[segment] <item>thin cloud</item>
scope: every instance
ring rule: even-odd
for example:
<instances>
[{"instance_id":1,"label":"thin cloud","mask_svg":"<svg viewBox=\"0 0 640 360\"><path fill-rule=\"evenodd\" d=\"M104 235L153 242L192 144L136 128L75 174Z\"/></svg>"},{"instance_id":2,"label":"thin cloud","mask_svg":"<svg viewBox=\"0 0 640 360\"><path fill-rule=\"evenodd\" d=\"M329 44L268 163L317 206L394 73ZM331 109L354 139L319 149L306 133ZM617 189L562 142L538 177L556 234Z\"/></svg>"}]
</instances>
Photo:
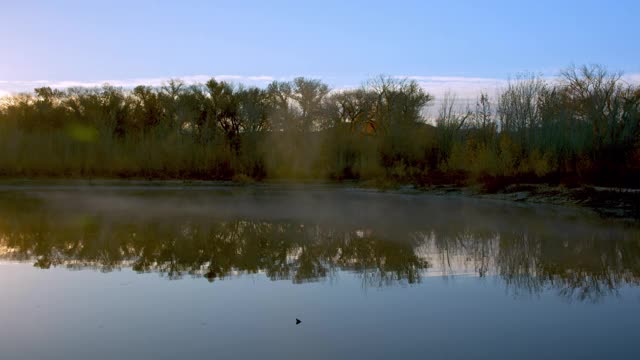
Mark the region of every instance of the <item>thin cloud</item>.
<instances>
[{"instance_id":1,"label":"thin cloud","mask_svg":"<svg viewBox=\"0 0 640 360\"><path fill-rule=\"evenodd\" d=\"M249 85L262 86L279 79L272 76L262 75L254 76L232 75L190 75L192 76L172 77L142 78L118 79L91 81L75 81L71 80L57 81L38 80L30 81L14 81L0 80L0 95L4 96L12 93L27 92L33 91L34 88L46 86L58 89L62 89L76 87L84 87L89 88L96 87L100 87L106 84L117 87L127 88L131 88L135 86L142 85L158 87L166 83L172 79L178 79L189 85L200 83L204 83L212 78L218 80L244 84Z\"/></svg>"},{"instance_id":2,"label":"thin cloud","mask_svg":"<svg viewBox=\"0 0 640 360\"><path fill-rule=\"evenodd\" d=\"M50 81L46 80L16 81L0 80L0 96L6 96L13 93L30 92L35 88L46 86L58 89L62 89L74 87L100 87L107 84L117 87L130 88L139 85L144 85L158 87L173 79L179 79L188 84L204 83L213 77L218 80L262 87L275 80L287 81L295 77L277 77L265 75L258 75L252 76L223 74L221 75L196 75L176 77L137 78L90 81ZM507 86L510 80L502 78L447 76L401 75L397 75L392 78L414 80L429 93L435 96L436 102L444 97L448 93L456 94L458 100L471 101L475 100L481 92L494 95ZM621 79L628 84L640 85L640 73L624 74ZM359 86L336 84L333 88L333 92L338 92L353 89ZM544 77L551 82L557 81L558 77ZM317 76L309 78L323 78Z\"/></svg>"},{"instance_id":3,"label":"thin cloud","mask_svg":"<svg viewBox=\"0 0 640 360\"><path fill-rule=\"evenodd\" d=\"M459 82L462 83L483 83L497 81L503 81L503 79L490 78L474 77L447 76L431 76L409 75L400 76L396 76L396 78L405 78L418 81L438 82L451 83Z\"/></svg>"},{"instance_id":4,"label":"thin cloud","mask_svg":"<svg viewBox=\"0 0 640 360\"><path fill-rule=\"evenodd\" d=\"M394 78L402 78L411 80L415 80L418 84L437 99L441 99L448 93L456 94L459 99L474 99L482 92L493 94L508 84L508 79L475 77L443 76L401 75Z\"/></svg>"},{"instance_id":5,"label":"thin cloud","mask_svg":"<svg viewBox=\"0 0 640 360\"><path fill-rule=\"evenodd\" d=\"M640 73L633 73L635 74L631 74L623 75L620 79L630 84L636 85L640 85Z\"/></svg>"},{"instance_id":6,"label":"thin cloud","mask_svg":"<svg viewBox=\"0 0 640 360\"><path fill-rule=\"evenodd\" d=\"M474 100L483 92L491 96L496 94L507 86L510 81L515 81L514 79L471 77L443 76L402 75L400 75L393 78L414 80L426 91L435 96L436 101L441 100L447 93L456 95L458 100L466 101L470 100ZM640 73L627 74L622 76L621 80L629 84L636 85L640 85ZM548 76L543 78L551 83L559 81L559 77Z\"/></svg>"}]
</instances>

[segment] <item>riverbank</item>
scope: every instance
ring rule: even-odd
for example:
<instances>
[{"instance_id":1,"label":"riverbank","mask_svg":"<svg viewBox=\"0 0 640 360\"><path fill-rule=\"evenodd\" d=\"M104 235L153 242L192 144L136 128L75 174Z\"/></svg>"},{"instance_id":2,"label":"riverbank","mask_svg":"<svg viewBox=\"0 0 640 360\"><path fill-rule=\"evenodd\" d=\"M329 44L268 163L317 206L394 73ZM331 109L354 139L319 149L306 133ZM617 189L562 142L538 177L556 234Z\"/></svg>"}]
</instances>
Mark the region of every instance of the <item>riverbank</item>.
<instances>
[{"instance_id":1,"label":"riverbank","mask_svg":"<svg viewBox=\"0 0 640 360\"><path fill-rule=\"evenodd\" d=\"M493 199L524 203L541 204L586 208L591 210L603 217L611 218L640 219L640 190L636 189L587 186L583 186L571 188L544 184L512 184L498 191L489 193L478 186L459 187L455 186L434 186L421 189L426 192L434 194L444 194L464 196L487 199Z\"/></svg>"}]
</instances>

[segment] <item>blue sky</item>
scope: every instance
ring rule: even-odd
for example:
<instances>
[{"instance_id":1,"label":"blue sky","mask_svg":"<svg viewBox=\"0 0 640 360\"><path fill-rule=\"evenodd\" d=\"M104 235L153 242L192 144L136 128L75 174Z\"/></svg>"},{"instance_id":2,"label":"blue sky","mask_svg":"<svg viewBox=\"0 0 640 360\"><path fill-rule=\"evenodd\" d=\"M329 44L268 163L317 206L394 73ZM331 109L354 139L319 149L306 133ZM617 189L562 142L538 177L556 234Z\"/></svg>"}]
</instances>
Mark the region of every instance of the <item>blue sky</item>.
<instances>
[{"instance_id":1,"label":"blue sky","mask_svg":"<svg viewBox=\"0 0 640 360\"><path fill-rule=\"evenodd\" d=\"M299 75L321 78L336 87L357 85L368 78L381 74L447 79L504 79L519 72L530 71L552 76L567 65L596 63L630 74L640 73L640 26L640 1L461 1L229 1L54 1L0 0L0 92L32 86L35 82L58 84L76 84L106 81L157 79L176 77L230 75L231 80L260 83L272 78L287 78ZM264 76L258 79L249 76Z\"/></svg>"}]
</instances>

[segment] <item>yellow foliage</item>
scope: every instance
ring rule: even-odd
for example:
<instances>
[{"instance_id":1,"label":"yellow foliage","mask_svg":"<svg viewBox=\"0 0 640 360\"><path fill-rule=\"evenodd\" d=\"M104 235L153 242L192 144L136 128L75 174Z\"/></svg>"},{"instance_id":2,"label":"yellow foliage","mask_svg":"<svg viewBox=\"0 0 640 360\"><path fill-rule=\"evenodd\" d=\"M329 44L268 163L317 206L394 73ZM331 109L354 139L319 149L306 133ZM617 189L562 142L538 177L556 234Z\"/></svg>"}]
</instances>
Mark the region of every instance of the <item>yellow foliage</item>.
<instances>
[{"instance_id":1,"label":"yellow foliage","mask_svg":"<svg viewBox=\"0 0 640 360\"><path fill-rule=\"evenodd\" d=\"M95 127L81 124L71 124L67 126L66 131L67 135L73 139L80 142L95 142L98 136L98 132Z\"/></svg>"},{"instance_id":2,"label":"yellow foliage","mask_svg":"<svg viewBox=\"0 0 640 360\"><path fill-rule=\"evenodd\" d=\"M538 150L534 150L529 157L529 161L530 171L534 172L538 176L544 176L548 174L554 170L554 166L552 157L550 153L541 154Z\"/></svg>"},{"instance_id":3,"label":"yellow foliage","mask_svg":"<svg viewBox=\"0 0 640 360\"><path fill-rule=\"evenodd\" d=\"M451 150L451 154L449 158L447 166L448 170L462 170L466 169L466 150L463 145L458 143L454 143Z\"/></svg>"},{"instance_id":4,"label":"yellow foliage","mask_svg":"<svg viewBox=\"0 0 640 360\"><path fill-rule=\"evenodd\" d=\"M506 134L501 134L499 143L500 155L500 175L506 175L504 176L514 175L517 171L517 165L519 158L519 153L520 153L518 145Z\"/></svg>"},{"instance_id":5,"label":"yellow foliage","mask_svg":"<svg viewBox=\"0 0 640 360\"><path fill-rule=\"evenodd\" d=\"M495 176L499 174L500 170L500 160L495 151L485 146L478 149L476 153L475 157L470 165L473 172L477 175L488 175Z\"/></svg>"}]
</instances>

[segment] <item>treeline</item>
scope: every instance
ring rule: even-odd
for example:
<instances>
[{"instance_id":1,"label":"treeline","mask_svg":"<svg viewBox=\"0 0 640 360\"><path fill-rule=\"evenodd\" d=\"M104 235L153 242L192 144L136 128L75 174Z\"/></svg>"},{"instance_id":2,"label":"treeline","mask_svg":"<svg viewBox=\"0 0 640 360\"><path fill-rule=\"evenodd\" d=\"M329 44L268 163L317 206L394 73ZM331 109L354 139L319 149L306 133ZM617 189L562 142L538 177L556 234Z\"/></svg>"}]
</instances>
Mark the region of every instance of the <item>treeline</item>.
<instances>
[{"instance_id":1,"label":"treeline","mask_svg":"<svg viewBox=\"0 0 640 360\"><path fill-rule=\"evenodd\" d=\"M245 87L211 79L206 84L188 85L176 79L158 88L139 86L131 90L105 86L101 88L37 89L31 94L22 94L2 99L0 107L0 175L7 177L120 177L261 180L267 178L380 180L420 184L513 181L562 181L630 186L640 182L640 87L626 83L600 66L566 69L558 81L550 82L534 76L513 81L493 100L486 94L480 94L475 104L459 104L452 95L441 100L435 116L427 116L427 107L433 105L435 98L413 81L381 77L357 89L333 91L321 81L301 78L288 82L274 81L265 88Z\"/></svg>"}]
</instances>

